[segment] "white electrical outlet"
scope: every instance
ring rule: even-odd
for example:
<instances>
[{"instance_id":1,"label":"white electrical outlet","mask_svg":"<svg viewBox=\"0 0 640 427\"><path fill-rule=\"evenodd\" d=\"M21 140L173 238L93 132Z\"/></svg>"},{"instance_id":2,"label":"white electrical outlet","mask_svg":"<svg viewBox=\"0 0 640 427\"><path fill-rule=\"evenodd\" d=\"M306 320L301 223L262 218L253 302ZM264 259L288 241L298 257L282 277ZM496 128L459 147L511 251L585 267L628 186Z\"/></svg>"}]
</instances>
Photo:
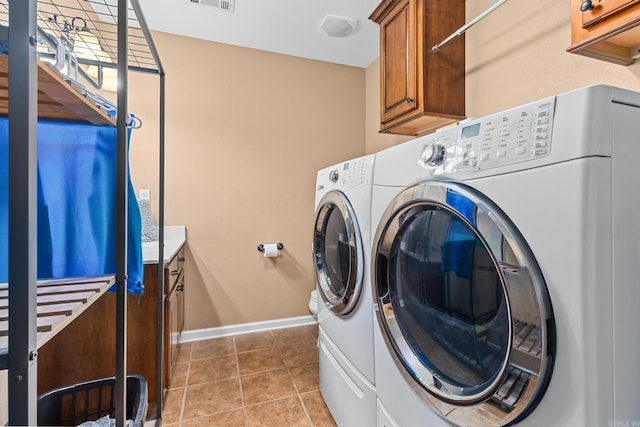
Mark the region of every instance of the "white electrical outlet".
<instances>
[{"instance_id":1,"label":"white electrical outlet","mask_svg":"<svg viewBox=\"0 0 640 427\"><path fill-rule=\"evenodd\" d=\"M139 199L144 200L150 200L150 190L148 189L140 189L139 192Z\"/></svg>"}]
</instances>

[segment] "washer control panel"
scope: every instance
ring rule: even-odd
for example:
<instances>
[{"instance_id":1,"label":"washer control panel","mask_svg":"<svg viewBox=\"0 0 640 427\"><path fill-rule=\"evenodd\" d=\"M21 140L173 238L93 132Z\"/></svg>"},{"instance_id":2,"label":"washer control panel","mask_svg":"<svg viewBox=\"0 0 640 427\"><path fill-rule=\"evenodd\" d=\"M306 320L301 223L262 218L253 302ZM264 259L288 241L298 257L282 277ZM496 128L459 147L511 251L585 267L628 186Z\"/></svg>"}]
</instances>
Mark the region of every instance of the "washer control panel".
<instances>
[{"instance_id":1,"label":"washer control panel","mask_svg":"<svg viewBox=\"0 0 640 427\"><path fill-rule=\"evenodd\" d=\"M543 100L505 111L478 119L472 120L458 126L454 168L468 171L481 170L525 161L545 156L550 153L551 137L555 104L555 97L550 97Z\"/></svg>"}]
</instances>

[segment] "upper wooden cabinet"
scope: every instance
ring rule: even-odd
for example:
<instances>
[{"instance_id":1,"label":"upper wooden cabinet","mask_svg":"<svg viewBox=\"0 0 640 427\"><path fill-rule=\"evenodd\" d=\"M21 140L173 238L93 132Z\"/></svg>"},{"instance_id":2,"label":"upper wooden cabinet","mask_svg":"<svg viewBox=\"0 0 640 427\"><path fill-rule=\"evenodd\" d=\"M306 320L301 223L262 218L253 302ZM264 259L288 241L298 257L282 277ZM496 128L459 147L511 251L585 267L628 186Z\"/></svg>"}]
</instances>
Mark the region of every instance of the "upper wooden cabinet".
<instances>
[{"instance_id":1,"label":"upper wooden cabinet","mask_svg":"<svg viewBox=\"0 0 640 427\"><path fill-rule=\"evenodd\" d=\"M592 0L593 9L582 11L581 6L585 0L571 0L571 45L567 51L619 64L626 65L632 64L640 54L640 0Z\"/></svg>"},{"instance_id":2,"label":"upper wooden cabinet","mask_svg":"<svg viewBox=\"0 0 640 427\"><path fill-rule=\"evenodd\" d=\"M448 123L464 118L465 110L465 89L464 36L456 37L435 54L431 49L465 23L465 9L464 0L383 0L369 18L380 25L380 82L381 86L380 113L380 132L409 135L422 134Z\"/></svg>"}]
</instances>

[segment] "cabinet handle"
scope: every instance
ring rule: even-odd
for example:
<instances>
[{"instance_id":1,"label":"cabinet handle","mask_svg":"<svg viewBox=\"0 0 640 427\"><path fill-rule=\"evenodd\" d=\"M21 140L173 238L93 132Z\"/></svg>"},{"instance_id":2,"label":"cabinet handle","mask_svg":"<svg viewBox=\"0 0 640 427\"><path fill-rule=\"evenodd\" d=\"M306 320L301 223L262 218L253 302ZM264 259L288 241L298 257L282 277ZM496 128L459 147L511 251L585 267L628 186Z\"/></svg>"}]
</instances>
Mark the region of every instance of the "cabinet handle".
<instances>
[{"instance_id":1,"label":"cabinet handle","mask_svg":"<svg viewBox=\"0 0 640 427\"><path fill-rule=\"evenodd\" d=\"M184 291L184 285L180 285L177 287L177 291Z\"/></svg>"},{"instance_id":2,"label":"cabinet handle","mask_svg":"<svg viewBox=\"0 0 640 427\"><path fill-rule=\"evenodd\" d=\"M179 262L184 262L185 260L185 258L183 257L181 257L179 258L178 259Z\"/></svg>"},{"instance_id":3,"label":"cabinet handle","mask_svg":"<svg viewBox=\"0 0 640 427\"><path fill-rule=\"evenodd\" d=\"M591 0L585 0L581 2L580 9L582 13L583 11L583 13L594 9L594 6Z\"/></svg>"},{"instance_id":4,"label":"cabinet handle","mask_svg":"<svg viewBox=\"0 0 640 427\"><path fill-rule=\"evenodd\" d=\"M406 100L407 103L413 103L414 100L412 99L414 98L408 97Z\"/></svg>"},{"instance_id":5,"label":"cabinet handle","mask_svg":"<svg viewBox=\"0 0 640 427\"><path fill-rule=\"evenodd\" d=\"M179 271L178 270L174 270L169 273L173 276L175 276L179 274Z\"/></svg>"}]
</instances>

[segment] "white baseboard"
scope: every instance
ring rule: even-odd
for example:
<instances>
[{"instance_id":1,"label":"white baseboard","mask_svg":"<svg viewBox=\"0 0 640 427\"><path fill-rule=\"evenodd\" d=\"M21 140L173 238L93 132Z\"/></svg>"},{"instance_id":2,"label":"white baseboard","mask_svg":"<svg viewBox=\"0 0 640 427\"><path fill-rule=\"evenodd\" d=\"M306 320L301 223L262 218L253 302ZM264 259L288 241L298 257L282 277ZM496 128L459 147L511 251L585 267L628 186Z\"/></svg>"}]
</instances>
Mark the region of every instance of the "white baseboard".
<instances>
[{"instance_id":1,"label":"white baseboard","mask_svg":"<svg viewBox=\"0 0 640 427\"><path fill-rule=\"evenodd\" d=\"M265 321L240 324L194 330L186 330L182 332L179 342L184 343L210 339L262 331L300 326L315 324L317 321L311 314L305 316L295 317Z\"/></svg>"}]
</instances>

